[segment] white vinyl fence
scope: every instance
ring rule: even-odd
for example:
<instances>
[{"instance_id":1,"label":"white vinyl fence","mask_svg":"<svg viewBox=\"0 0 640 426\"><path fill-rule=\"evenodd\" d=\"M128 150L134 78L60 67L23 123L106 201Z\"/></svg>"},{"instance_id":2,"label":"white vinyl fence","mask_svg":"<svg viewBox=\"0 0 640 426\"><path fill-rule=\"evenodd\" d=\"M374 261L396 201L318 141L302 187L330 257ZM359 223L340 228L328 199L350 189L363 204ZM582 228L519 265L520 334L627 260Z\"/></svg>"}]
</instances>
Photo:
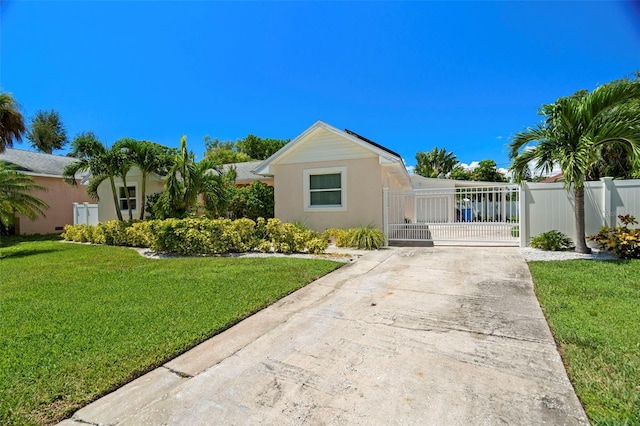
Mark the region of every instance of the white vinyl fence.
<instances>
[{"instance_id":1,"label":"white vinyl fence","mask_svg":"<svg viewBox=\"0 0 640 426\"><path fill-rule=\"evenodd\" d=\"M420 189L405 191L384 191L384 215L385 233L391 244L416 241L459 241L487 243L492 242L528 246L530 239L544 232L555 230L562 232L575 241L575 204L573 191L567 191L562 183L524 183L520 186L505 184L499 186ZM585 226L587 235L597 234L602 226L614 227L620 224L616 216L630 214L640 219L640 180L615 180L610 177L585 183Z\"/></svg>"},{"instance_id":2,"label":"white vinyl fence","mask_svg":"<svg viewBox=\"0 0 640 426\"><path fill-rule=\"evenodd\" d=\"M73 225L79 224L98 225L98 204L80 203L73 203Z\"/></svg>"},{"instance_id":3,"label":"white vinyl fence","mask_svg":"<svg viewBox=\"0 0 640 426\"><path fill-rule=\"evenodd\" d=\"M556 230L565 234L575 241L575 203L573 191L567 191L562 183L524 183L521 188L521 246L527 246L530 238L551 230ZM640 219L640 180L614 180L610 178L603 178L598 181L589 182L585 183L585 226L587 235L596 234L602 226L617 226L618 221L616 216L630 214Z\"/></svg>"}]
</instances>

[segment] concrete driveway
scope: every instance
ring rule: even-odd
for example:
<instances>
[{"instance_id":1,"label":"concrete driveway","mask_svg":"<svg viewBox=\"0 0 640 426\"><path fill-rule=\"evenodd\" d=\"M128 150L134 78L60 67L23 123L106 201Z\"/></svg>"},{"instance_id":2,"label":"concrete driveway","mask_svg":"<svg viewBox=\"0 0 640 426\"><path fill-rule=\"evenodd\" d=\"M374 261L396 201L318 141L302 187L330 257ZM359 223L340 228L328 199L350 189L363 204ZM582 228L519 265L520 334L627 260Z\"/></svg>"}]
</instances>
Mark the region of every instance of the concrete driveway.
<instances>
[{"instance_id":1,"label":"concrete driveway","mask_svg":"<svg viewBox=\"0 0 640 426\"><path fill-rule=\"evenodd\" d=\"M558 425L589 424L570 383L536 298L528 269L518 248L490 247L437 247L433 248L398 248L374 252L315 282L172 361L81 410L63 424L68 426L80 423L121 425L278 424L370 425L375 424L466 425Z\"/></svg>"}]
</instances>

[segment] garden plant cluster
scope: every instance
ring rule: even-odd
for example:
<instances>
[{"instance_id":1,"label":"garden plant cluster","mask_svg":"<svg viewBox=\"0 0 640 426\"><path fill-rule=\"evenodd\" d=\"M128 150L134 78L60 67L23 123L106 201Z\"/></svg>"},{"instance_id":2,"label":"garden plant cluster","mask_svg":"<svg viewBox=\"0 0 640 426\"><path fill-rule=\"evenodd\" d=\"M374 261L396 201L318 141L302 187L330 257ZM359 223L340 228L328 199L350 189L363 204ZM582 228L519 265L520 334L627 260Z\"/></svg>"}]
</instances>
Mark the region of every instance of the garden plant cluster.
<instances>
[{"instance_id":1,"label":"garden plant cluster","mask_svg":"<svg viewBox=\"0 0 640 426\"><path fill-rule=\"evenodd\" d=\"M147 248L157 252L185 255L204 255L251 252L300 253L320 254L325 252L331 238L335 239L336 245L340 247L353 247L367 249L378 249L384 245L385 240L383 232L373 227L352 228L348 230L330 229L321 234L296 223L283 223L278 219L273 218L269 219L259 218L255 221L245 218L235 220L227 219L188 218L138 221L108 221L94 226L85 224L67 225L61 237L68 241Z\"/></svg>"},{"instance_id":2,"label":"garden plant cluster","mask_svg":"<svg viewBox=\"0 0 640 426\"><path fill-rule=\"evenodd\" d=\"M623 225L615 227L602 227L599 233L589 238L596 242L600 247L616 254L619 258L626 259L640 259L640 229L630 229L629 226L639 224L634 215L619 215L618 218Z\"/></svg>"}]
</instances>

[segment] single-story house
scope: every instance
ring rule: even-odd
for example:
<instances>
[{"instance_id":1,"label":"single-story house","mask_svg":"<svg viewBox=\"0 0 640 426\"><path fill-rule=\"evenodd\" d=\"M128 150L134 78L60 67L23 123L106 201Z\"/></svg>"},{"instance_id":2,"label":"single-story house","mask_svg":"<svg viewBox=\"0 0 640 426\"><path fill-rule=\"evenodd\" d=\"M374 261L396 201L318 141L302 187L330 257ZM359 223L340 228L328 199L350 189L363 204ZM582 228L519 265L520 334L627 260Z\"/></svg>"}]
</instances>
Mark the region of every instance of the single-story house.
<instances>
[{"instance_id":1,"label":"single-story house","mask_svg":"<svg viewBox=\"0 0 640 426\"><path fill-rule=\"evenodd\" d=\"M235 170L236 176L234 181L236 186L239 187L247 186L256 180L264 183L270 186L273 186L273 178L271 177L259 175L253 172L263 161L253 161L247 162L226 164L222 167L224 171Z\"/></svg>"},{"instance_id":2,"label":"single-story house","mask_svg":"<svg viewBox=\"0 0 640 426\"><path fill-rule=\"evenodd\" d=\"M130 204L132 208L133 219L138 219L140 214L142 182L142 173L138 167L133 166L127 175L126 189L123 180L118 177L114 178L118 205L124 219L128 219L128 208ZM117 215L114 204L111 186L108 180L104 180L98 187L98 221L103 222L117 219ZM164 177L154 173L147 175L147 180L145 190L147 196L157 193L162 192L164 185Z\"/></svg>"},{"instance_id":3,"label":"single-story house","mask_svg":"<svg viewBox=\"0 0 640 426\"><path fill-rule=\"evenodd\" d=\"M20 235L37 234L46 234L62 232L64 225L73 224L73 203L83 203L93 201L87 193L86 188L79 177L77 186L72 186L63 181L63 171L66 166L76 161L76 158L8 148L0 156L0 161L14 165L17 169L32 177L37 185L44 187L47 191L37 191L32 194L49 205L45 217L38 217L34 222L23 216L16 217L13 233Z\"/></svg>"},{"instance_id":4,"label":"single-story house","mask_svg":"<svg viewBox=\"0 0 640 426\"><path fill-rule=\"evenodd\" d=\"M320 231L329 228L345 228L371 225L383 229L384 216L383 199L383 188L394 190L410 190L412 186L411 179L399 154L350 130L340 130L321 121L318 121L258 166L253 173L273 179L275 202L275 216L285 222L301 222L313 229Z\"/></svg>"},{"instance_id":5,"label":"single-story house","mask_svg":"<svg viewBox=\"0 0 640 426\"><path fill-rule=\"evenodd\" d=\"M243 186L258 180L274 187L275 203L275 216L283 221L299 221L314 229L321 230L334 227L341 228L370 225L383 228L383 187L394 189L412 189L411 181L400 155L368 139L348 130L340 130L319 120L267 160L227 165L236 169L236 185ZM141 174L134 166L127 176L127 190L121 179L116 179L117 196L122 214L126 218L128 202L132 204L134 216L137 217L140 202ZM104 181L98 188L99 204L98 218L102 222L116 219L110 185ZM163 191L164 177L153 174L147 177L146 193L149 195Z\"/></svg>"}]
</instances>

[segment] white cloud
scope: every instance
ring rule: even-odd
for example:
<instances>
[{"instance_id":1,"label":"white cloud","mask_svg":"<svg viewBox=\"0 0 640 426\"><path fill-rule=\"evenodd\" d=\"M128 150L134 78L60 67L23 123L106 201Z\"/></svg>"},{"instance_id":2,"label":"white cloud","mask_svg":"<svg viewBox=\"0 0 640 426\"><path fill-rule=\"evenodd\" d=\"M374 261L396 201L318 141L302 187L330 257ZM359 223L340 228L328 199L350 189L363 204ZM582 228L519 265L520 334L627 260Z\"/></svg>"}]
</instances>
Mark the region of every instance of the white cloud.
<instances>
[{"instance_id":1,"label":"white cloud","mask_svg":"<svg viewBox=\"0 0 640 426\"><path fill-rule=\"evenodd\" d=\"M406 169L409 174L413 174L415 169L415 166L405 166Z\"/></svg>"}]
</instances>

